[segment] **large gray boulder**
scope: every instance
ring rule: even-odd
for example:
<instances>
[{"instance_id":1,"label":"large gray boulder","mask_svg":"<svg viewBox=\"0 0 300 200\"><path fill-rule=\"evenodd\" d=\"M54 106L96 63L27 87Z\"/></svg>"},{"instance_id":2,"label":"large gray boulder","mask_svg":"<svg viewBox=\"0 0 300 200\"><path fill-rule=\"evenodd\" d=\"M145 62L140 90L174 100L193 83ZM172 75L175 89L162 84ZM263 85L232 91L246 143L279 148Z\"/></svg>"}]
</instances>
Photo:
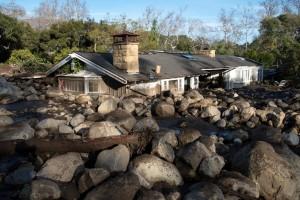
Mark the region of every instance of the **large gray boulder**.
<instances>
[{"instance_id":1,"label":"large gray boulder","mask_svg":"<svg viewBox=\"0 0 300 200\"><path fill-rule=\"evenodd\" d=\"M106 118L107 121L110 121L118 125L123 128L124 128L128 131L131 131L135 124L136 124L136 120L134 116L126 110L118 109L114 111L109 113Z\"/></svg>"},{"instance_id":2,"label":"large gray boulder","mask_svg":"<svg viewBox=\"0 0 300 200\"><path fill-rule=\"evenodd\" d=\"M124 145L121 144L109 150L105 150L99 153L95 166L95 167L99 168L103 168L108 170L110 172L126 172L130 157L130 152L128 148Z\"/></svg>"},{"instance_id":3,"label":"large gray boulder","mask_svg":"<svg viewBox=\"0 0 300 200\"><path fill-rule=\"evenodd\" d=\"M79 153L75 153L72 152L64 154L53 157L46 161L37 175L39 177L50 179L56 181L66 182L70 182L72 179L74 174L78 167L82 166L83 165L83 161Z\"/></svg>"},{"instance_id":4,"label":"large gray boulder","mask_svg":"<svg viewBox=\"0 0 300 200\"><path fill-rule=\"evenodd\" d=\"M224 200L224 196L222 190L216 185L212 183L206 182L199 182L201 183L197 183L189 187L189 192L184 196L183 200Z\"/></svg>"},{"instance_id":5,"label":"large gray boulder","mask_svg":"<svg viewBox=\"0 0 300 200\"><path fill-rule=\"evenodd\" d=\"M133 129L134 132L144 132L146 131L155 132L159 131L159 126L156 121L156 120L151 117L148 117L144 118L138 121L135 125Z\"/></svg>"},{"instance_id":6,"label":"large gray boulder","mask_svg":"<svg viewBox=\"0 0 300 200\"><path fill-rule=\"evenodd\" d=\"M155 108L155 113L160 117L171 117L175 115L175 109L173 105L169 104L168 103L163 101L163 102L158 103Z\"/></svg>"},{"instance_id":7,"label":"large gray boulder","mask_svg":"<svg viewBox=\"0 0 300 200\"><path fill-rule=\"evenodd\" d=\"M0 128L0 141L19 140L27 140L32 138L33 137L34 137L35 130L28 124L24 122L22 123L14 124L14 125Z\"/></svg>"},{"instance_id":8,"label":"large gray boulder","mask_svg":"<svg viewBox=\"0 0 300 200\"><path fill-rule=\"evenodd\" d=\"M13 120L11 117L2 115L2 117L0 114L0 127L11 125L12 125L14 121Z\"/></svg>"},{"instance_id":9,"label":"large gray boulder","mask_svg":"<svg viewBox=\"0 0 300 200\"><path fill-rule=\"evenodd\" d=\"M200 165L199 170L200 173L205 175L211 178L213 178L220 174L221 171L225 164L224 158L223 157L216 154L212 156L204 158Z\"/></svg>"},{"instance_id":10,"label":"large gray boulder","mask_svg":"<svg viewBox=\"0 0 300 200\"><path fill-rule=\"evenodd\" d=\"M206 158L211 156L212 154L207 148L206 146L198 141L191 143L186 145L180 149L179 150L177 153L177 157L184 161L187 164L194 170L197 170L198 167L201 162Z\"/></svg>"},{"instance_id":11,"label":"large gray boulder","mask_svg":"<svg viewBox=\"0 0 300 200\"><path fill-rule=\"evenodd\" d=\"M77 96L75 100L77 102L75 103L82 104L86 104L92 101L92 99L89 95L85 95L83 94L78 96Z\"/></svg>"},{"instance_id":12,"label":"large gray boulder","mask_svg":"<svg viewBox=\"0 0 300 200\"><path fill-rule=\"evenodd\" d=\"M36 127L38 129L43 129L58 130L59 126L59 125L64 124L67 122L64 120L57 120L52 118L48 118L46 119L45 119L39 122Z\"/></svg>"},{"instance_id":13,"label":"large gray boulder","mask_svg":"<svg viewBox=\"0 0 300 200\"><path fill-rule=\"evenodd\" d=\"M173 186L178 186L183 184L183 180L177 168L171 163L165 161L155 156L146 154L143 154L143 155L136 157L132 162L130 166L131 171L136 174L139 178L140 184L145 187L150 189L155 183L161 182L165 182Z\"/></svg>"},{"instance_id":14,"label":"large gray boulder","mask_svg":"<svg viewBox=\"0 0 300 200\"><path fill-rule=\"evenodd\" d=\"M184 146L186 144L194 142L196 140L201 137L201 134L199 130L191 128L184 128L180 134L178 136L178 140L180 144L180 145Z\"/></svg>"},{"instance_id":15,"label":"large gray boulder","mask_svg":"<svg viewBox=\"0 0 300 200\"><path fill-rule=\"evenodd\" d=\"M127 99L123 99L120 103L120 106L125 110L131 113L135 111L135 105L134 101L130 98L125 98Z\"/></svg>"},{"instance_id":16,"label":"large gray boulder","mask_svg":"<svg viewBox=\"0 0 300 200\"><path fill-rule=\"evenodd\" d=\"M278 154L275 151L273 147L269 144L262 141L260 141L255 143L253 147L249 145L245 147L235 154L232 161L233 168L234 168L246 175L252 180L259 184L260 190L260 195L266 199L280 199L284 200L293 199L297 199L298 197L296 193L297 187L297 180L295 176L295 173L290 163L288 162Z\"/></svg>"},{"instance_id":17,"label":"large gray boulder","mask_svg":"<svg viewBox=\"0 0 300 200\"><path fill-rule=\"evenodd\" d=\"M117 109L118 103L118 102L115 98L111 97L110 97L108 98L107 98L102 102L98 108L98 113L100 113L104 115L109 113Z\"/></svg>"},{"instance_id":18,"label":"large gray boulder","mask_svg":"<svg viewBox=\"0 0 300 200\"><path fill-rule=\"evenodd\" d=\"M6 104L15 102L23 98L23 93L20 88L19 88L10 82L7 82L5 78L1 77L0 78L0 104Z\"/></svg>"},{"instance_id":19,"label":"large gray boulder","mask_svg":"<svg viewBox=\"0 0 300 200\"><path fill-rule=\"evenodd\" d=\"M85 200L121 200L119 199L133 200L135 196L137 191L140 189L140 185L138 177L135 174L131 173L127 173L110 179L101 184L94 189L86 195Z\"/></svg>"},{"instance_id":20,"label":"large gray boulder","mask_svg":"<svg viewBox=\"0 0 300 200\"><path fill-rule=\"evenodd\" d=\"M246 199L248 199L255 198L255 199L259 198L259 185L255 182L247 177L238 172L234 172L224 171L221 176L218 180L218 184L221 188L221 189L230 193L234 193Z\"/></svg>"},{"instance_id":21,"label":"large gray boulder","mask_svg":"<svg viewBox=\"0 0 300 200\"><path fill-rule=\"evenodd\" d=\"M217 122L219 119L220 121L221 113L217 107L215 106L208 106L208 108L207 106L201 114L201 117L204 118L209 118L212 123Z\"/></svg>"},{"instance_id":22,"label":"large gray boulder","mask_svg":"<svg viewBox=\"0 0 300 200\"><path fill-rule=\"evenodd\" d=\"M31 185L30 199L33 200L38 200L55 199L60 199L62 193L59 187L55 182L49 180L41 179L37 179L39 180L34 180Z\"/></svg>"},{"instance_id":23,"label":"large gray boulder","mask_svg":"<svg viewBox=\"0 0 300 200\"><path fill-rule=\"evenodd\" d=\"M109 171L105 170L107 169L99 168L94 168L90 169L87 169L80 177L78 181L78 188L80 193L84 193L85 192L91 188L99 184L109 177L110 175Z\"/></svg>"},{"instance_id":24,"label":"large gray boulder","mask_svg":"<svg viewBox=\"0 0 300 200\"><path fill-rule=\"evenodd\" d=\"M95 122L90 128L87 137L91 139L99 138L103 137L116 136L121 135L121 132L117 129L117 125L109 121L103 121L101 122Z\"/></svg>"}]
</instances>

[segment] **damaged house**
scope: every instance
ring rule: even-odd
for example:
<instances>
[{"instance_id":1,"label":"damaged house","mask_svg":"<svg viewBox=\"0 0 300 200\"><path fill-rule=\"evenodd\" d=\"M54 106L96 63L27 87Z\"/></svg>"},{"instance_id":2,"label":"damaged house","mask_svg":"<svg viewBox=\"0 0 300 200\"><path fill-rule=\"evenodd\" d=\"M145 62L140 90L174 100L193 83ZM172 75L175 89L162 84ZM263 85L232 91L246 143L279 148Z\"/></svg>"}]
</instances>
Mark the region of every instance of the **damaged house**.
<instances>
[{"instance_id":1,"label":"damaged house","mask_svg":"<svg viewBox=\"0 0 300 200\"><path fill-rule=\"evenodd\" d=\"M159 94L166 91L171 91L180 94L189 89L195 89L199 87L199 82L205 78L222 77L224 84L227 89L246 86L252 82L261 81L263 76L262 71L262 67L256 63L239 57L215 55L215 51L201 51L195 54L173 53L162 52L156 51L143 54L139 54L138 47L138 35L128 32L124 32L120 34L113 35L113 53L97 53L75 52L70 54L47 72L47 76L54 76L57 80L59 89L65 92L92 94L108 94L116 96L121 96L126 94L137 93L151 96Z\"/></svg>"}]
</instances>

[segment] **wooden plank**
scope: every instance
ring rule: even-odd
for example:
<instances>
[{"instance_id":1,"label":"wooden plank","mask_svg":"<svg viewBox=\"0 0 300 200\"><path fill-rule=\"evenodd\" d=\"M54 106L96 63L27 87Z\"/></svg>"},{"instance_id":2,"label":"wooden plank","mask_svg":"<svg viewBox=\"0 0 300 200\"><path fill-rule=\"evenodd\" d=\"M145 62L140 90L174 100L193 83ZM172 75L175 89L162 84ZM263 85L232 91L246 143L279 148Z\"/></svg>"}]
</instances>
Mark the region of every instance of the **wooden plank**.
<instances>
[{"instance_id":1,"label":"wooden plank","mask_svg":"<svg viewBox=\"0 0 300 200\"><path fill-rule=\"evenodd\" d=\"M131 135L126 135L106 137L90 140L71 140L63 139L55 140L35 139L37 138L26 140L22 140L4 141L0 142L0 155L6 155L13 154L19 152L19 153L32 152L53 152L57 153L76 152L92 152L97 151L111 147L118 144L133 144L137 145L142 144L144 139L140 137L143 134L135 134Z\"/></svg>"}]
</instances>

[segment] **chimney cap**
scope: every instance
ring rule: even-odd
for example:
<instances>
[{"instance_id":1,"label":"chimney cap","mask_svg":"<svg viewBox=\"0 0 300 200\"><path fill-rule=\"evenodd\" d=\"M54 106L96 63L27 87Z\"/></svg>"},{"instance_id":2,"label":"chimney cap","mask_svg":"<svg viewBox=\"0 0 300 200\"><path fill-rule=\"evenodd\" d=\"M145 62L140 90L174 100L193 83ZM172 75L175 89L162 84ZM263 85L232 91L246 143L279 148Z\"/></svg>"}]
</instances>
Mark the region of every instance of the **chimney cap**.
<instances>
[{"instance_id":1,"label":"chimney cap","mask_svg":"<svg viewBox=\"0 0 300 200\"><path fill-rule=\"evenodd\" d=\"M140 35L127 31L123 31L123 32L115 34L113 34L113 37L126 36L138 36Z\"/></svg>"}]
</instances>

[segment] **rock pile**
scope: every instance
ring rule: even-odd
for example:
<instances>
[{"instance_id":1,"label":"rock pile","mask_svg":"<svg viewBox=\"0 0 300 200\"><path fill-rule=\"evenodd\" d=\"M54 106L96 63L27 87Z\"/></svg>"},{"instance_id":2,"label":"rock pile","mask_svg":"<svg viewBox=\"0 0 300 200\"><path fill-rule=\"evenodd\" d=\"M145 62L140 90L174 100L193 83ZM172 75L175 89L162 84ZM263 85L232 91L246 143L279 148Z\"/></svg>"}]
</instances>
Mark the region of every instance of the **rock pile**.
<instances>
[{"instance_id":1,"label":"rock pile","mask_svg":"<svg viewBox=\"0 0 300 200\"><path fill-rule=\"evenodd\" d=\"M19 87L23 101L35 101L46 98L48 105L36 109L37 113L49 114L42 119L16 120L18 113L2 107L0 109L0 142L19 139L26 140L33 138L42 138L49 141L62 139L71 140L90 140L103 137L133 134L143 134L149 139L143 148L133 145L119 144L98 152L85 153L73 152L58 154L27 153L0 157L0 199L110 199L160 199L165 200L226 199L300 199L300 160L299 156L300 108L300 94L296 91L291 91L287 94L273 99L254 97L244 90L233 92L220 89L208 90L191 90L181 96L142 97L133 95L120 98L108 96L92 97L85 95L76 96L56 93L45 84L27 83L27 87L21 86L24 81L15 84L12 88ZM1 103L13 102L16 98L10 96L8 91L0 100ZM206 132L203 125L197 126L200 120L207 126L213 126L217 131ZM178 121L170 126L167 122L175 119ZM1 81L5 84L11 83Z\"/></svg>"}]
</instances>

